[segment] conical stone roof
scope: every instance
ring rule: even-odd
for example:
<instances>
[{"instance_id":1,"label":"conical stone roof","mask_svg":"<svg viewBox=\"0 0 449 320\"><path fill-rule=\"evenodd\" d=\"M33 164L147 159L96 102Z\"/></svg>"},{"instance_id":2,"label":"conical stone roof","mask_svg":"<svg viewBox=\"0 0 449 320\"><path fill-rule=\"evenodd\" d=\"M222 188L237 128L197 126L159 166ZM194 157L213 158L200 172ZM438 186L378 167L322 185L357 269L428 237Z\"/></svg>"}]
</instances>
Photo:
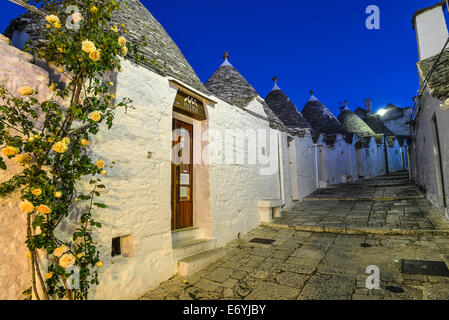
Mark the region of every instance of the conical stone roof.
<instances>
[{"instance_id":1,"label":"conical stone roof","mask_svg":"<svg viewBox=\"0 0 449 320\"><path fill-rule=\"evenodd\" d=\"M313 95L313 91L311 91L311 96L309 100L306 104L302 112L302 114L306 120L310 123L315 133L332 134L341 134L346 136L350 133L345 129L339 121L332 113L329 109L328 109Z\"/></svg>"},{"instance_id":2,"label":"conical stone roof","mask_svg":"<svg viewBox=\"0 0 449 320\"><path fill-rule=\"evenodd\" d=\"M229 63L227 53L224 54L225 61L211 77L207 81L205 85L208 90L219 98L229 103L244 109L254 98L260 96L257 92L239 72L236 68Z\"/></svg>"},{"instance_id":3,"label":"conical stone roof","mask_svg":"<svg viewBox=\"0 0 449 320\"><path fill-rule=\"evenodd\" d=\"M371 115L366 117L362 120L377 134L379 134L383 135L384 130L387 137L392 136L394 136L394 134L389 128L384 125L377 115Z\"/></svg>"},{"instance_id":4,"label":"conical stone roof","mask_svg":"<svg viewBox=\"0 0 449 320\"><path fill-rule=\"evenodd\" d=\"M183 82L204 93L209 93L181 52L176 44L161 25L139 0L119 0L122 4L122 9L113 13L111 24L119 25L124 23L128 31L124 36L129 40L133 42L141 42L142 36L145 36L148 45L140 49L140 53L147 58L148 61L138 63L149 69L164 76L170 76ZM31 36L31 40L35 40L42 39L42 32L45 28L45 20L41 17L32 13L26 13L11 21L4 34L11 38L15 30L24 30ZM132 58L130 54L128 58Z\"/></svg>"},{"instance_id":5,"label":"conical stone roof","mask_svg":"<svg viewBox=\"0 0 449 320\"><path fill-rule=\"evenodd\" d=\"M265 99L266 102L271 109L284 124L290 128L294 129L298 129L313 128L304 117L298 110L294 104L290 99L277 85L275 80L275 84L273 88L269 93Z\"/></svg>"},{"instance_id":6,"label":"conical stone roof","mask_svg":"<svg viewBox=\"0 0 449 320\"><path fill-rule=\"evenodd\" d=\"M359 138L364 138L374 136L375 132L357 115L348 108L346 107L341 110L340 116L339 114L338 119L344 128L351 132L356 133Z\"/></svg>"}]
</instances>

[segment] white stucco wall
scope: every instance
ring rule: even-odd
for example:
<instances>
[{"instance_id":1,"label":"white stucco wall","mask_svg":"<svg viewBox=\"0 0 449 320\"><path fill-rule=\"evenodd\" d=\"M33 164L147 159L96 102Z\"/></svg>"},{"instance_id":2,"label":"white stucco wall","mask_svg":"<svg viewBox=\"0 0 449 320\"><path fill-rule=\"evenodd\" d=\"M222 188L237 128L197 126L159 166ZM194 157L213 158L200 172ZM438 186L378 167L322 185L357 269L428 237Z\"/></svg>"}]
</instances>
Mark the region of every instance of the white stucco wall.
<instances>
[{"instance_id":1,"label":"white stucco wall","mask_svg":"<svg viewBox=\"0 0 449 320\"><path fill-rule=\"evenodd\" d=\"M432 119L435 115L439 131L443 172L443 176L442 183L444 184L446 193L446 202L449 203L449 153L447 147L449 139L449 127L445 124L449 123L449 111L445 111L441 110L440 106L442 102L432 96L427 88L423 96L420 114L416 119L416 124L413 131L413 143L411 147L411 161L410 165L415 182L426 190L427 198L435 205L439 207L444 211L439 199L437 176L436 157L434 151L434 139Z\"/></svg>"},{"instance_id":2,"label":"white stucco wall","mask_svg":"<svg viewBox=\"0 0 449 320\"><path fill-rule=\"evenodd\" d=\"M337 139L333 147L326 146L326 157L327 177L327 181L329 185L338 184L347 182L347 177L351 175L350 170L350 162L348 161L348 143L344 140L342 136L338 135ZM352 144L349 145L352 149Z\"/></svg>"},{"instance_id":3,"label":"white stucco wall","mask_svg":"<svg viewBox=\"0 0 449 320\"><path fill-rule=\"evenodd\" d=\"M438 7L426 11L416 17L416 27L417 37L419 56L419 60L423 60L433 56L441 52L448 37L448 31L443 12L442 7L438 5Z\"/></svg>"},{"instance_id":4,"label":"white stucco wall","mask_svg":"<svg viewBox=\"0 0 449 320\"><path fill-rule=\"evenodd\" d=\"M399 171L404 169L402 165L401 156L401 149L399 145L397 140L395 140L393 146L391 147L388 146L388 154L389 168L390 172L394 172Z\"/></svg>"},{"instance_id":5,"label":"white stucco wall","mask_svg":"<svg viewBox=\"0 0 449 320\"><path fill-rule=\"evenodd\" d=\"M212 234L216 236L217 244L220 246L236 238L239 233L244 234L258 226L260 220L258 210L258 201L265 199L281 199L281 194L278 156L278 130L270 131L268 121L258 118L239 108L220 100L215 107L208 109L209 117L209 128L214 132L218 132L218 136L211 137L209 150L211 159L210 173L211 193ZM225 139L226 134L234 135L240 132L246 132L250 129L249 135L253 130L257 130L257 145L250 144L249 147L257 147L256 164L244 164L226 163L226 152L236 154L245 153L245 162L247 162L249 149L247 143L239 148L225 143L224 148L220 147ZM288 156L286 145L286 135L282 139L284 145L282 157L287 160ZM273 153L274 157L266 164L260 163L260 158L269 156ZM284 192L290 192L289 181L284 181ZM284 162L284 170L288 169L288 163ZM254 100L252 104L254 109L256 103L260 103ZM263 139L259 139L259 133L261 134ZM291 198L289 194L284 199Z\"/></svg>"},{"instance_id":6,"label":"white stucco wall","mask_svg":"<svg viewBox=\"0 0 449 320\"><path fill-rule=\"evenodd\" d=\"M307 133L303 138L296 137L292 144L294 143L295 158L291 160L296 162L296 171L292 174L292 179L295 179L295 182L298 187L298 199L296 200L301 200L312 193L316 190L316 173L315 169L314 148L313 141L310 133ZM296 177L293 176L296 172Z\"/></svg>"}]
</instances>

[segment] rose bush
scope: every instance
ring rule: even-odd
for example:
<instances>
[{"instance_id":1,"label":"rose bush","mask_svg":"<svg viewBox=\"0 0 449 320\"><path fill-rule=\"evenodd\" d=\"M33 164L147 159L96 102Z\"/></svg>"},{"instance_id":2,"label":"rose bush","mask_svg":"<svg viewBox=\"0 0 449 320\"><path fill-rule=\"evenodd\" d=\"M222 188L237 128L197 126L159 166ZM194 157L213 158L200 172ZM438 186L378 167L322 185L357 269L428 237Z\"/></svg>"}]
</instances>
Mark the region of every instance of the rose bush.
<instances>
[{"instance_id":1,"label":"rose bush","mask_svg":"<svg viewBox=\"0 0 449 320\"><path fill-rule=\"evenodd\" d=\"M106 209L107 205L93 200L101 195L99 189L106 188L99 176L106 175L106 162L102 160L94 161L88 153L89 137L98 133L102 124L111 129L117 107L129 108L131 102L128 98L117 102L109 91L114 84L106 78L110 72L120 71L120 63L128 51L127 42L124 36L127 27L111 25L111 14L120 8L120 2L113 0L36 0L28 2L46 13L44 35L46 40L33 45L31 50L41 59L46 61L69 79L64 83L51 83L49 87L54 96L43 101L38 100L36 90L25 83L17 92L11 92L0 86L0 145L3 156L16 159L23 167L23 171L0 185L0 195L5 196L16 190L20 190L22 202L17 205L27 217L27 236L26 243L31 261L31 287L25 291L29 298L42 299L62 298L71 299L87 299L90 285L98 284L98 269L103 265L92 234L93 229L101 227L101 223L93 218L94 209ZM70 239L59 239L55 231L63 219L69 219L69 213L77 201L86 201L85 209L74 223L78 226ZM73 265L79 269L79 287L72 288L66 280L73 274ZM77 190L77 183L82 177L89 179L92 190L86 193ZM48 267L44 271L38 257L38 250L46 251L48 258ZM143 59L138 53L138 46L131 46L135 60ZM0 156L0 169L7 170L4 160Z\"/></svg>"}]
</instances>

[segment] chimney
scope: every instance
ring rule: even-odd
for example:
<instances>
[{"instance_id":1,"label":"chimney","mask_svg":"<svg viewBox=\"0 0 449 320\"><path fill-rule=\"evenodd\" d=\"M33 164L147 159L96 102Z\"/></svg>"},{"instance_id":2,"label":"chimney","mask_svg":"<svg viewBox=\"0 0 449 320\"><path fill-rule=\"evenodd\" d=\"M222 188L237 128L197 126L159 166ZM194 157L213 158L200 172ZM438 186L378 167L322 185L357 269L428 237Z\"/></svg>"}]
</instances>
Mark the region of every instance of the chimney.
<instances>
[{"instance_id":1,"label":"chimney","mask_svg":"<svg viewBox=\"0 0 449 320\"><path fill-rule=\"evenodd\" d=\"M365 108L366 114L367 116L373 114L372 107L372 103L371 98L369 98L365 100Z\"/></svg>"},{"instance_id":2,"label":"chimney","mask_svg":"<svg viewBox=\"0 0 449 320\"><path fill-rule=\"evenodd\" d=\"M417 41L418 45L419 59L421 61L436 55L440 53L444 46L449 36L444 14L444 11L446 7L446 1L442 1L433 6L419 10L414 14L412 22L413 27L416 31Z\"/></svg>"}]
</instances>

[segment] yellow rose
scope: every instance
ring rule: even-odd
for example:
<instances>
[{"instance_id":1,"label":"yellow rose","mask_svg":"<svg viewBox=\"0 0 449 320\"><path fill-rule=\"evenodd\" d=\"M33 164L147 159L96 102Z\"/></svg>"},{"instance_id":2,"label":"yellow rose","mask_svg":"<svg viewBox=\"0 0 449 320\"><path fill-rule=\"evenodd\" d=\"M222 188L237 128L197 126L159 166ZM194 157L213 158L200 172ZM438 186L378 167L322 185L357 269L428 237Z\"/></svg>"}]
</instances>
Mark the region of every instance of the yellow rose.
<instances>
[{"instance_id":1,"label":"yellow rose","mask_svg":"<svg viewBox=\"0 0 449 320\"><path fill-rule=\"evenodd\" d=\"M82 258L84 255L83 253L79 253L77 256L78 259Z\"/></svg>"},{"instance_id":2,"label":"yellow rose","mask_svg":"<svg viewBox=\"0 0 449 320\"><path fill-rule=\"evenodd\" d=\"M14 156L18 154L20 152L18 148L10 146L6 146L6 147L2 149L2 153L7 156Z\"/></svg>"},{"instance_id":3,"label":"yellow rose","mask_svg":"<svg viewBox=\"0 0 449 320\"><path fill-rule=\"evenodd\" d=\"M111 27L110 30L114 32L118 32L117 26L115 25Z\"/></svg>"},{"instance_id":4,"label":"yellow rose","mask_svg":"<svg viewBox=\"0 0 449 320\"><path fill-rule=\"evenodd\" d=\"M124 29L126 27L125 24L122 23L121 25Z\"/></svg>"},{"instance_id":5,"label":"yellow rose","mask_svg":"<svg viewBox=\"0 0 449 320\"><path fill-rule=\"evenodd\" d=\"M80 200L78 198L73 198L75 199L72 201L77 202Z\"/></svg>"},{"instance_id":6,"label":"yellow rose","mask_svg":"<svg viewBox=\"0 0 449 320\"><path fill-rule=\"evenodd\" d=\"M82 43L82 50L87 53L89 53L96 50L95 44L92 42L88 40L84 40Z\"/></svg>"},{"instance_id":7,"label":"yellow rose","mask_svg":"<svg viewBox=\"0 0 449 320\"><path fill-rule=\"evenodd\" d=\"M104 161L102 160L98 160L96 163L97 168L99 169L103 169L105 166L106 165Z\"/></svg>"},{"instance_id":8,"label":"yellow rose","mask_svg":"<svg viewBox=\"0 0 449 320\"><path fill-rule=\"evenodd\" d=\"M65 245L61 245L61 246L57 248L53 251L53 255L57 257L61 257L62 255L68 251L68 249Z\"/></svg>"},{"instance_id":9,"label":"yellow rose","mask_svg":"<svg viewBox=\"0 0 449 320\"><path fill-rule=\"evenodd\" d=\"M66 253L61 257L59 261L59 265L64 268L68 268L75 264L76 259L72 254L68 253Z\"/></svg>"},{"instance_id":10,"label":"yellow rose","mask_svg":"<svg viewBox=\"0 0 449 320\"><path fill-rule=\"evenodd\" d=\"M30 201L26 200L22 202L21 202L19 206L22 212L26 213L30 213L34 211L34 206Z\"/></svg>"},{"instance_id":11,"label":"yellow rose","mask_svg":"<svg viewBox=\"0 0 449 320\"><path fill-rule=\"evenodd\" d=\"M54 193L54 197L57 198L61 198L62 196L62 192L58 191Z\"/></svg>"},{"instance_id":12,"label":"yellow rose","mask_svg":"<svg viewBox=\"0 0 449 320\"><path fill-rule=\"evenodd\" d=\"M68 145L61 141L56 143L55 143L52 148L55 152L60 153L65 153L68 149Z\"/></svg>"},{"instance_id":13,"label":"yellow rose","mask_svg":"<svg viewBox=\"0 0 449 320\"><path fill-rule=\"evenodd\" d=\"M57 84L56 83L52 83L49 88L50 88L50 89L53 93L57 88Z\"/></svg>"},{"instance_id":14,"label":"yellow rose","mask_svg":"<svg viewBox=\"0 0 449 320\"><path fill-rule=\"evenodd\" d=\"M115 84L113 82L109 82L109 86L113 87L112 86Z\"/></svg>"},{"instance_id":15,"label":"yellow rose","mask_svg":"<svg viewBox=\"0 0 449 320\"><path fill-rule=\"evenodd\" d=\"M27 154L20 154L15 158L17 162L18 163L23 166L30 164L31 164L33 159L31 155Z\"/></svg>"},{"instance_id":16,"label":"yellow rose","mask_svg":"<svg viewBox=\"0 0 449 320\"><path fill-rule=\"evenodd\" d=\"M104 177L105 176L107 175L107 171L103 170L102 169L101 173Z\"/></svg>"},{"instance_id":17,"label":"yellow rose","mask_svg":"<svg viewBox=\"0 0 449 320\"><path fill-rule=\"evenodd\" d=\"M53 272L50 272L45 274L45 278L48 279L52 278L53 274Z\"/></svg>"},{"instance_id":18,"label":"yellow rose","mask_svg":"<svg viewBox=\"0 0 449 320\"><path fill-rule=\"evenodd\" d=\"M27 141L28 142L34 142L34 137L30 137Z\"/></svg>"},{"instance_id":19,"label":"yellow rose","mask_svg":"<svg viewBox=\"0 0 449 320\"><path fill-rule=\"evenodd\" d=\"M57 50L61 53L65 52L64 51L63 49L58 47Z\"/></svg>"},{"instance_id":20,"label":"yellow rose","mask_svg":"<svg viewBox=\"0 0 449 320\"><path fill-rule=\"evenodd\" d=\"M96 51L91 51L89 54L89 58L93 61L99 61L100 57L100 51L98 50L94 50Z\"/></svg>"},{"instance_id":21,"label":"yellow rose","mask_svg":"<svg viewBox=\"0 0 449 320\"><path fill-rule=\"evenodd\" d=\"M57 29L61 28L61 26L59 22L56 22L54 25L55 28Z\"/></svg>"},{"instance_id":22,"label":"yellow rose","mask_svg":"<svg viewBox=\"0 0 449 320\"><path fill-rule=\"evenodd\" d=\"M52 26L50 24L46 24L46 28L48 29Z\"/></svg>"},{"instance_id":23,"label":"yellow rose","mask_svg":"<svg viewBox=\"0 0 449 320\"><path fill-rule=\"evenodd\" d=\"M56 70L61 73L65 72L63 71L65 70L61 67L58 67Z\"/></svg>"},{"instance_id":24,"label":"yellow rose","mask_svg":"<svg viewBox=\"0 0 449 320\"><path fill-rule=\"evenodd\" d=\"M97 122L101 120L101 113L97 111L96 111L89 113L89 117L92 121Z\"/></svg>"},{"instance_id":25,"label":"yellow rose","mask_svg":"<svg viewBox=\"0 0 449 320\"><path fill-rule=\"evenodd\" d=\"M92 13L96 13L98 10L98 8L96 6L92 6L90 10Z\"/></svg>"},{"instance_id":26,"label":"yellow rose","mask_svg":"<svg viewBox=\"0 0 449 320\"><path fill-rule=\"evenodd\" d=\"M42 194L42 190L40 189L34 189L33 191L32 189L32 193L34 196L38 196Z\"/></svg>"},{"instance_id":27,"label":"yellow rose","mask_svg":"<svg viewBox=\"0 0 449 320\"><path fill-rule=\"evenodd\" d=\"M70 143L70 138L66 137L65 136L62 140L62 142L66 144L67 145L71 144Z\"/></svg>"},{"instance_id":28,"label":"yellow rose","mask_svg":"<svg viewBox=\"0 0 449 320\"><path fill-rule=\"evenodd\" d=\"M118 38L118 43L121 47L125 46L126 42L126 39L125 38L121 36L121 37Z\"/></svg>"},{"instance_id":29,"label":"yellow rose","mask_svg":"<svg viewBox=\"0 0 449 320\"><path fill-rule=\"evenodd\" d=\"M86 139L81 139L81 140L80 142L82 146L86 146L88 142Z\"/></svg>"},{"instance_id":30,"label":"yellow rose","mask_svg":"<svg viewBox=\"0 0 449 320\"><path fill-rule=\"evenodd\" d=\"M38 205L40 206L36 207L36 211L38 211L40 213L44 214L48 214L52 212L52 211L48 206L44 205Z\"/></svg>"},{"instance_id":31,"label":"yellow rose","mask_svg":"<svg viewBox=\"0 0 449 320\"><path fill-rule=\"evenodd\" d=\"M52 14L53 15L49 15L45 17L46 21L52 24L59 23L60 21L58 17L56 15Z\"/></svg>"},{"instance_id":32,"label":"yellow rose","mask_svg":"<svg viewBox=\"0 0 449 320\"><path fill-rule=\"evenodd\" d=\"M121 54L123 57L127 55L128 51L128 48L125 46L121 48Z\"/></svg>"},{"instance_id":33,"label":"yellow rose","mask_svg":"<svg viewBox=\"0 0 449 320\"><path fill-rule=\"evenodd\" d=\"M102 261L98 261L100 262L97 262L97 267L99 267L99 268L103 266L103 262Z\"/></svg>"},{"instance_id":34,"label":"yellow rose","mask_svg":"<svg viewBox=\"0 0 449 320\"><path fill-rule=\"evenodd\" d=\"M22 95L29 96L27 95L32 95L34 93L34 89L32 89L32 88L28 86L25 86L23 87L19 89L18 88L18 92Z\"/></svg>"}]
</instances>

